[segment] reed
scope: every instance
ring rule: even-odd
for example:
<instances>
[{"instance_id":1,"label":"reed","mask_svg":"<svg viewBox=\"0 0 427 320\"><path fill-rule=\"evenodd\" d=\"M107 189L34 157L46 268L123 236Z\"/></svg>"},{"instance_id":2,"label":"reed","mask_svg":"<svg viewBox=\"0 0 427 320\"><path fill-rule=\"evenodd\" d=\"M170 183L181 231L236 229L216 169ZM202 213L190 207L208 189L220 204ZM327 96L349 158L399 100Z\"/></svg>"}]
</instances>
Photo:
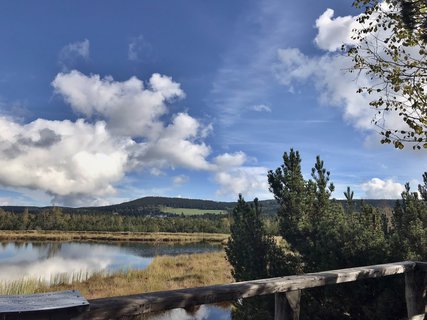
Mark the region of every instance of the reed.
<instances>
[{"instance_id":1,"label":"reed","mask_svg":"<svg viewBox=\"0 0 427 320\"><path fill-rule=\"evenodd\" d=\"M172 256L159 256L154 258L152 262L145 270L124 270L112 273L100 272L92 273L78 272L74 274L57 274L49 282L43 279L22 279L15 281L0 283L0 294L27 294L74 289L78 290L88 299L133 294L163 290L167 290L224 283L232 282L231 269L224 252L212 252L214 253L191 254Z\"/></svg>"},{"instance_id":2,"label":"reed","mask_svg":"<svg viewBox=\"0 0 427 320\"><path fill-rule=\"evenodd\" d=\"M228 234L200 233L185 233L147 232L109 232L87 231L59 231L51 230L47 231L43 230L2 230L0 233L0 241L5 240L40 241L118 241L160 242L203 242L225 243L229 236Z\"/></svg>"}]
</instances>

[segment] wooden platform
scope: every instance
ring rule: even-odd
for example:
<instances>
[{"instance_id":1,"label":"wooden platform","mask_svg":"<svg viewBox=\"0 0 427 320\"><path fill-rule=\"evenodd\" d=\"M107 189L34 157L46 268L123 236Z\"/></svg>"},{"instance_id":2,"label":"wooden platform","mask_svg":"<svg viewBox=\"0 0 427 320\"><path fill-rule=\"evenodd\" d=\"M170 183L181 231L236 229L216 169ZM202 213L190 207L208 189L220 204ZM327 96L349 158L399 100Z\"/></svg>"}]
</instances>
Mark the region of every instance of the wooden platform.
<instances>
[{"instance_id":1,"label":"wooden platform","mask_svg":"<svg viewBox=\"0 0 427 320\"><path fill-rule=\"evenodd\" d=\"M25 295L4 295L0 296L0 315L1 319L14 319L16 315L20 315L19 319L27 317L23 317L24 313L29 315L42 312L45 313L79 313L85 311L89 305L88 301L82 296L79 291L73 290L65 291L37 294Z\"/></svg>"}]
</instances>

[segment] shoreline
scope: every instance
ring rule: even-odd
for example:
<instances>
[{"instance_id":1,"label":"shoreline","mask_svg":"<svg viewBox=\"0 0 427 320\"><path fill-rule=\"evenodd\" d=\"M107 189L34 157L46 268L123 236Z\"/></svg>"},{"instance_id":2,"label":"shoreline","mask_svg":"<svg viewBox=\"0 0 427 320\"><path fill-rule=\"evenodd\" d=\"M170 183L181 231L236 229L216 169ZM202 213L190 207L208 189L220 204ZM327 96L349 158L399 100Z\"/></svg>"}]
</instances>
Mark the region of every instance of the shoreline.
<instances>
[{"instance_id":1,"label":"shoreline","mask_svg":"<svg viewBox=\"0 0 427 320\"><path fill-rule=\"evenodd\" d=\"M79 290L82 295L87 299L136 294L149 292L203 286L217 284L230 283L234 281L231 274L231 267L226 258L225 251L218 252L187 254L172 256L165 255L155 257L147 268L139 270L132 270L120 271L106 275L101 272L95 274L83 282L76 281L72 283L66 283L66 282L50 285L36 279L25 279L14 281L9 284L0 284L0 292L3 294L28 294L67 290Z\"/></svg>"},{"instance_id":2,"label":"shoreline","mask_svg":"<svg viewBox=\"0 0 427 320\"><path fill-rule=\"evenodd\" d=\"M0 230L0 241L96 241L103 242L107 241L130 242L188 242L201 242L218 243L222 244L226 243L229 236L228 234L206 233L185 233L151 232L122 232L86 231L73 231L51 230Z\"/></svg>"}]
</instances>

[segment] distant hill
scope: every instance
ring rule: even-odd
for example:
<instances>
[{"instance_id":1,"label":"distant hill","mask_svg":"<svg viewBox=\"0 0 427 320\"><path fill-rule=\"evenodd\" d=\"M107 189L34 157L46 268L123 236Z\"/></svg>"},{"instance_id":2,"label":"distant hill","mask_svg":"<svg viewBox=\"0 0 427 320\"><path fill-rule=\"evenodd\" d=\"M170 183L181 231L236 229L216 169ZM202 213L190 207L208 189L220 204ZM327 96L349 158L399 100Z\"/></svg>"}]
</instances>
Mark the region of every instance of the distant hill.
<instances>
[{"instance_id":1,"label":"distant hill","mask_svg":"<svg viewBox=\"0 0 427 320\"><path fill-rule=\"evenodd\" d=\"M205 209L208 214L213 211L230 212L235 206L237 202L220 202L209 200L180 198L160 197L144 197L134 200L118 204L106 206L73 208L67 207L60 207L64 213L72 213L76 214L89 213L115 213L127 215L175 215L169 212L180 212L180 210L164 210L164 208L191 209L197 209L202 214ZM375 207L389 211L394 207L396 200L380 199L370 199L362 201ZM28 209L30 213L38 213L45 209L53 207L40 207L32 206L28 207L22 206L1 206L2 210L18 213L22 213L24 209ZM278 206L275 200L261 200L260 202L264 215L273 215L277 212ZM360 208L362 200L354 200L356 209ZM345 200L336 200L336 201L345 205Z\"/></svg>"}]
</instances>

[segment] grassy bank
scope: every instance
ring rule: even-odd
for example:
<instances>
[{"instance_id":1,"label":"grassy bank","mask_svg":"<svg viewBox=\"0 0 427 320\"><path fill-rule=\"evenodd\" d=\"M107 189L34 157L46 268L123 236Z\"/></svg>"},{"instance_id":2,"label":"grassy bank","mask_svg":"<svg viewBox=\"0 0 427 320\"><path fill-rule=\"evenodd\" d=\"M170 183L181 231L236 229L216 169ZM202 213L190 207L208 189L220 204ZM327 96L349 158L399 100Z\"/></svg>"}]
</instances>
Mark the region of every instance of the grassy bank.
<instances>
[{"instance_id":1,"label":"grassy bank","mask_svg":"<svg viewBox=\"0 0 427 320\"><path fill-rule=\"evenodd\" d=\"M4 284L0 286L0 294L25 294L74 289L78 290L88 299L104 297L124 295L163 290L168 290L215 284L228 283L232 282L229 262L225 259L225 252L209 253L172 256L161 256L155 257L153 261L146 269L137 271L133 270L120 272L115 273L111 275L96 274L85 281L68 284L64 283L49 286L38 280L21 280L11 283L7 286Z\"/></svg>"},{"instance_id":2,"label":"grassy bank","mask_svg":"<svg viewBox=\"0 0 427 320\"><path fill-rule=\"evenodd\" d=\"M203 242L201 241L220 243L225 242L228 237L228 234L200 233L171 233L155 232L151 233L139 232L109 232L87 231L49 231L27 230L17 231L13 230L2 230L0 233L0 241L8 240L47 241L69 241L73 240L78 241L130 241L153 242Z\"/></svg>"},{"instance_id":3,"label":"grassy bank","mask_svg":"<svg viewBox=\"0 0 427 320\"><path fill-rule=\"evenodd\" d=\"M179 214L177 215L184 214L185 216L198 215L209 214L222 215L227 214L227 211L223 210L204 209L184 208L177 208L162 206L164 207L160 207L160 211L166 213Z\"/></svg>"}]
</instances>

